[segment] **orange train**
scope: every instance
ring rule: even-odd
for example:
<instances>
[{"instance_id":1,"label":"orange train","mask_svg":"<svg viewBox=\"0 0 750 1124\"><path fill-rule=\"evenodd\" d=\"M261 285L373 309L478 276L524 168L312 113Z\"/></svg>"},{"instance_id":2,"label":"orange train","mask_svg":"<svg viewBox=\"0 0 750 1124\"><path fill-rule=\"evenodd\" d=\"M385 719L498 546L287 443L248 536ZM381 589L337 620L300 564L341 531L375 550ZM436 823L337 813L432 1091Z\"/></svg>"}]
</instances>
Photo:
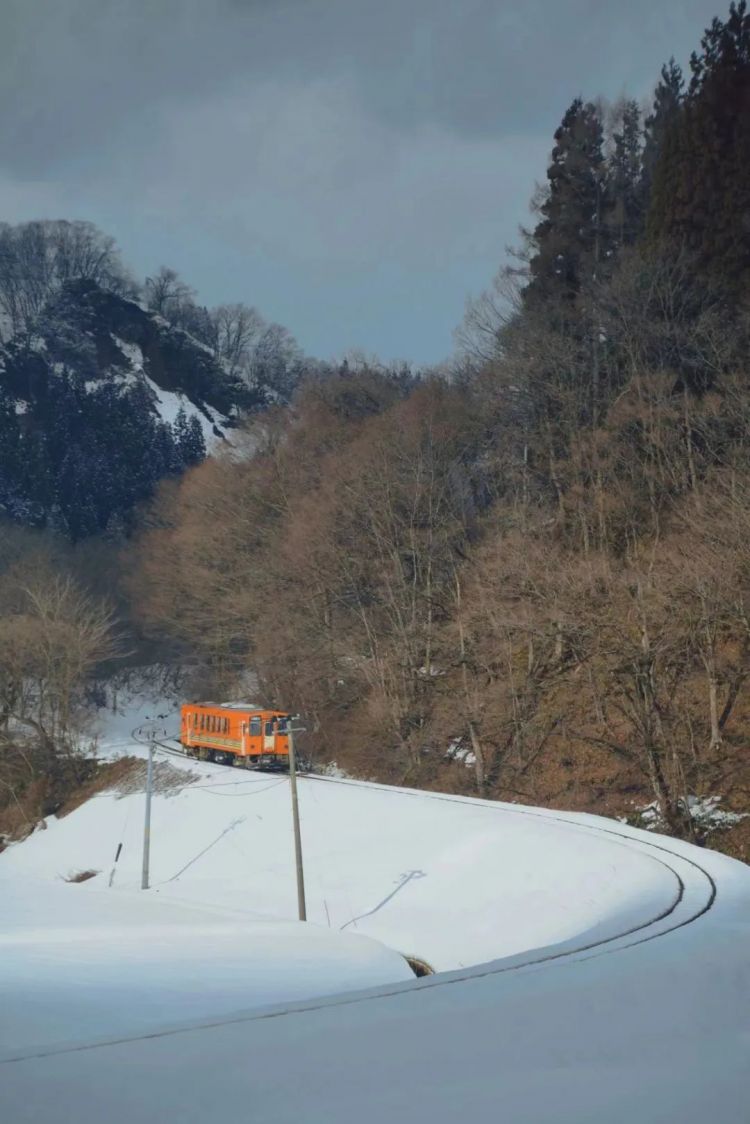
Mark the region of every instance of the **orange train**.
<instances>
[{"instance_id":1,"label":"orange train","mask_svg":"<svg viewBox=\"0 0 750 1124\"><path fill-rule=\"evenodd\" d=\"M261 708L242 703L188 703L181 707L180 741L188 755L204 760L230 765L239 765L248 768L288 768L290 716L283 712Z\"/></svg>"}]
</instances>

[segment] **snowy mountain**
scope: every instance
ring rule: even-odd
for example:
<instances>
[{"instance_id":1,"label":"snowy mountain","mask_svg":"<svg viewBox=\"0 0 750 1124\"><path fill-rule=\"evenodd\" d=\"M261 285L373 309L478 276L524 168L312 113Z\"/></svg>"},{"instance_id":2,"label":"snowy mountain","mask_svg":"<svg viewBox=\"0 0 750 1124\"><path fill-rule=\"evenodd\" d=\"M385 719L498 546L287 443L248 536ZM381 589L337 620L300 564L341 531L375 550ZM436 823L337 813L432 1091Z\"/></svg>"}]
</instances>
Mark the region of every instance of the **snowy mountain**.
<instances>
[{"instance_id":1,"label":"snowy mountain","mask_svg":"<svg viewBox=\"0 0 750 1124\"><path fill-rule=\"evenodd\" d=\"M35 323L33 336L18 334L0 348L0 368L7 393L17 402L19 412L30 410L50 379L65 373L82 378L89 391L107 383L124 389L140 383L146 391L156 416L172 424L180 407L200 420L207 443L223 439L232 414L243 397L243 387L228 374L213 352L196 338L133 301L106 290L91 280L68 282L50 302Z\"/></svg>"},{"instance_id":2,"label":"snowy mountain","mask_svg":"<svg viewBox=\"0 0 750 1124\"><path fill-rule=\"evenodd\" d=\"M33 330L17 331L0 349L0 513L31 525L55 525L75 539L105 530L116 520L125 522L133 505L149 496L158 480L199 461L212 448L224 442L238 408L248 404L246 386L229 376L223 363L199 340L138 304L91 281L69 281L53 293L33 322Z\"/></svg>"}]
</instances>

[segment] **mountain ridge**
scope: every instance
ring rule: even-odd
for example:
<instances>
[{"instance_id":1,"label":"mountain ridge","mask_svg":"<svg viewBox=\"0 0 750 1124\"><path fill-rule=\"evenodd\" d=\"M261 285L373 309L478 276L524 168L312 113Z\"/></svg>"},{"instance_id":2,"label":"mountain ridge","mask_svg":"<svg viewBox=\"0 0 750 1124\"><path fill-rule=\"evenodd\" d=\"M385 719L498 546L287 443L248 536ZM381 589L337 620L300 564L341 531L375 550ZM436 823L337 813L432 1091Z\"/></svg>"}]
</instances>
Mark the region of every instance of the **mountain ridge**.
<instances>
[{"instance_id":1,"label":"mountain ridge","mask_svg":"<svg viewBox=\"0 0 750 1124\"><path fill-rule=\"evenodd\" d=\"M202 459L209 450L225 443L240 409L255 406L253 392L226 371L224 363L205 344L132 298L109 291L94 280L69 280L51 295L31 324L0 346L0 512L15 521L38 526L53 525L74 539L109 529L113 522L126 524L134 504L149 497L160 478L178 473Z\"/></svg>"}]
</instances>

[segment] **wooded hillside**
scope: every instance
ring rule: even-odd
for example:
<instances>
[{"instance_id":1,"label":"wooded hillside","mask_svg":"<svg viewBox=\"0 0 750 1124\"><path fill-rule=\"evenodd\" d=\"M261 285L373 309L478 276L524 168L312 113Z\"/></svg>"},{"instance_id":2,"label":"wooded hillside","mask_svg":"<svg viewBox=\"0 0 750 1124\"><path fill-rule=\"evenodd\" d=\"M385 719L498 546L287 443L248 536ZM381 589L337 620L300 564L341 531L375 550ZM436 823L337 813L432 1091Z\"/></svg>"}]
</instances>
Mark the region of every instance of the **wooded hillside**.
<instances>
[{"instance_id":1,"label":"wooded hillside","mask_svg":"<svg viewBox=\"0 0 750 1124\"><path fill-rule=\"evenodd\" d=\"M574 100L555 135L547 184L536 203L537 224L525 233L517 261L469 311L461 333L464 358L453 378L406 384L367 367L305 384L289 407L255 422L249 432L253 456L210 460L162 495L141 540L133 589L149 628L176 636L209 665L217 687L228 690L240 668L256 668L266 699L306 714L312 751L375 778L626 815L652 802L668 831L696 837L703 829L686 811L692 796L722 795L739 812L749 808L747 675L750 638L750 396L748 354L750 17L743 1L706 32L686 86L674 60L665 65L648 113L631 100L614 107Z\"/></svg>"}]
</instances>

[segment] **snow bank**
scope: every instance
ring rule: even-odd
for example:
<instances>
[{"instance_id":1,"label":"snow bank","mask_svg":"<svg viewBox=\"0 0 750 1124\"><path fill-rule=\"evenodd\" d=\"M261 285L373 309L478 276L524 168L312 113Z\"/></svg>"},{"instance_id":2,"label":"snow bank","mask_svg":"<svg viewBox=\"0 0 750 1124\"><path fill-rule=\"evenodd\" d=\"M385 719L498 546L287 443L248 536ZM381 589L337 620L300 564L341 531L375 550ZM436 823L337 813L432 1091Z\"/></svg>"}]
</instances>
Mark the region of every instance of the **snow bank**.
<instances>
[{"instance_id":1,"label":"snow bank","mask_svg":"<svg viewBox=\"0 0 750 1124\"><path fill-rule=\"evenodd\" d=\"M244 1005L257 1006L273 1002L305 999L345 989L414 978L404 959L375 942L290 922L250 922L248 911L208 910L167 902L149 894L113 894L79 885L0 876L0 899L3 903L3 930L0 936L2 1015L0 1022L0 1053L31 1050L103 1035L121 1036L155 1029L167 1019L195 1020Z\"/></svg>"}]
</instances>

